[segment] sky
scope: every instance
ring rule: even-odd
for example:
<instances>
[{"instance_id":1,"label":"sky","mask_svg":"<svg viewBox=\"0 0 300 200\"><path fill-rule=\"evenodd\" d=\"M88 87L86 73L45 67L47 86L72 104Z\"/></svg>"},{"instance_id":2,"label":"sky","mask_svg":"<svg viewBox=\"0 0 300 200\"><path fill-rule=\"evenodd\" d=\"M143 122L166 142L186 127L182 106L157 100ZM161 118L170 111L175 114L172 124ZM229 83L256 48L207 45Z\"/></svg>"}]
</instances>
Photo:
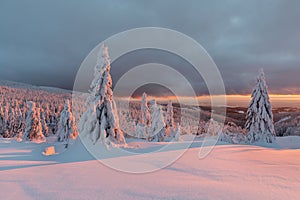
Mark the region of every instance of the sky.
<instances>
[{"instance_id":1,"label":"sky","mask_svg":"<svg viewBox=\"0 0 300 200\"><path fill-rule=\"evenodd\" d=\"M129 29L149 26L169 28L183 33L193 38L205 48L217 65L224 80L227 94L250 94L255 81L255 77L259 68L264 68L270 93L279 94L300 94L300 25L300 1L290 0L254 0L250 1L224 0L191 1L155 0L150 1L142 0L130 0L126 1L118 0L107 1L95 0L86 1L72 0L0 0L0 79L11 80L28 83L72 89L76 74L83 60L96 45L110 36ZM199 95L206 94L207 90L200 76L196 76L190 69L189 64L177 57L166 52L147 50L149 51L133 52L124 56L112 64L112 76L115 82L121 77L122 73L139 64L150 62L161 62L181 70L187 77ZM164 93L164 89L151 86L153 92Z\"/></svg>"}]
</instances>

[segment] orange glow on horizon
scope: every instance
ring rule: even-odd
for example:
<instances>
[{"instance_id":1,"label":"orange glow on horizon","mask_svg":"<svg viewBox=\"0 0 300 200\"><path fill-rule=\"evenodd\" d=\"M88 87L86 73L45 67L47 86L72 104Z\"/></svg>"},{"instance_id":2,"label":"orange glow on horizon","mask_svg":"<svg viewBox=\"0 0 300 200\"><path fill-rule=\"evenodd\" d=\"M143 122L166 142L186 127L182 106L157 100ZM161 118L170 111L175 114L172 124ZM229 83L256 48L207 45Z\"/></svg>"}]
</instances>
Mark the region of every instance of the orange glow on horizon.
<instances>
[{"instance_id":1,"label":"orange glow on horizon","mask_svg":"<svg viewBox=\"0 0 300 200\"><path fill-rule=\"evenodd\" d=\"M269 94L270 100L273 106L287 106L300 107L300 94ZM232 106L248 106L249 103L251 99L251 95L250 94L244 95L235 94L233 95L225 95L226 97L227 105ZM159 102L166 102L168 101L179 102L177 101L186 102L188 105L191 100L196 100L192 97L184 96L179 97L177 96L170 96L160 97L152 96L148 96L148 100L152 99L156 99ZM196 99L200 104L210 104L210 103L212 96L208 95L205 95L201 96L197 96ZM140 101L142 97L129 97L130 101ZM224 95L214 95L217 99L220 98L224 98ZM128 97L121 97L121 99L127 99L128 101Z\"/></svg>"},{"instance_id":2,"label":"orange glow on horizon","mask_svg":"<svg viewBox=\"0 0 300 200\"><path fill-rule=\"evenodd\" d=\"M269 94L270 99L282 99L295 100L299 100L300 102L300 94ZM181 98L192 98L194 97L184 96L179 97L177 96L148 96L148 99L152 99L152 98L165 100L169 100ZM246 98L249 99L251 98L251 94L241 95L237 94L234 94L230 95L226 95L225 94L226 98L235 99L242 99ZM210 98L213 96L218 97L222 97L225 95L204 95L200 96L195 97L199 99L204 98ZM135 100L141 100L142 97L130 97L130 99ZM129 98L127 97L120 97L123 98Z\"/></svg>"}]
</instances>

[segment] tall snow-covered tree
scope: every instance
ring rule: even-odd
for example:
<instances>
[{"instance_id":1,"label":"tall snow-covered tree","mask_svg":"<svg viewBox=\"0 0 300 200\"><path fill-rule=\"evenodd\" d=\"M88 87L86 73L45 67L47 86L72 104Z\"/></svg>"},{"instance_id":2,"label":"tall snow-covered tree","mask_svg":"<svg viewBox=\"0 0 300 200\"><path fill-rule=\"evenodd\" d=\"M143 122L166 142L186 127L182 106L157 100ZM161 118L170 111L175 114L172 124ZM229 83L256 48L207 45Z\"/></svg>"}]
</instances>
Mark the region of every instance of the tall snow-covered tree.
<instances>
[{"instance_id":1,"label":"tall snow-covered tree","mask_svg":"<svg viewBox=\"0 0 300 200\"><path fill-rule=\"evenodd\" d=\"M124 132L120 129L117 108L115 102L113 98L112 83L112 79L110 73L110 60L107 46L102 45L98 55L97 62L94 69L94 78L90 86L90 95L87 99L86 104L88 108L83 115L80 120L79 127L79 132L83 134L88 134L93 143L95 143L100 140L101 141L108 145L112 142L113 143L125 143Z\"/></svg>"},{"instance_id":2,"label":"tall snow-covered tree","mask_svg":"<svg viewBox=\"0 0 300 200\"><path fill-rule=\"evenodd\" d=\"M69 142L67 141L71 138L76 138L78 134L77 133L77 129L75 124L75 120L71 111L70 104L69 100L66 100L64 108L60 114L60 120L58 126L58 141L61 142Z\"/></svg>"},{"instance_id":3,"label":"tall snow-covered tree","mask_svg":"<svg viewBox=\"0 0 300 200\"><path fill-rule=\"evenodd\" d=\"M161 106L157 105L155 100L151 100L150 103L151 124L151 125L149 129L149 140L152 141L156 141L161 142L159 141L164 141L165 137L165 124L162 111Z\"/></svg>"},{"instance_id":4,"label":"tall snow-covered tree","mask_svg":"<svg viewBox=\"0 0 300 200\"><path fill-rule=\"evenodd\" d=\"M245 128L248 130L248 139L250 143L258 142L273 143L275 140L275 133L274 129L272 109L269 98L265 77L264 71L261 69L257 78L257 83L253 90L252 94L252 98L249 106L247 112Z\"/></svg>"},{"instance_id":5,"label":"tall snow-covered tree","mask_svg":"<svg viewBox=\"0 0 300 200\"><path fill-rule=\"evenodd\" d=\"M45 142L46 140L46 139L42 132L42 126L40 118L40 112L39 108L36 108L35 103L30 101L29 103L28 101L29 109L26 120L26 127L25 132L23 136L23 140L27 140L41 142Z\"/></svg>"}]
</instances>

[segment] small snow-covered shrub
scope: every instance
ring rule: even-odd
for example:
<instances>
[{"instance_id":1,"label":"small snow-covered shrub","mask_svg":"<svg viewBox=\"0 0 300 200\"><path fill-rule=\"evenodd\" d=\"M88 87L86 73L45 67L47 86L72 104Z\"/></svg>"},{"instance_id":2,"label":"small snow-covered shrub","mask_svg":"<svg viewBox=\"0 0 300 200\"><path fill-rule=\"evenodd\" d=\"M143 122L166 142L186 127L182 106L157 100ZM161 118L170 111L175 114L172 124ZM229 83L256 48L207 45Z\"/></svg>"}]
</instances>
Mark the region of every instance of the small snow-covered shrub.
<instances>
[{"instance_id":1,"label":"small snow-covered shrub","mask_svg":"<svg viewBox=\"0 0 300 200\"><path fill-rule=\"evenodd\" d=\"M229 122L224 126L222 131L219 131L219 141L226 142L234 144L238 144L247 143L247 131L241 127L236 125L235 123L231 122Z\"/></svg>"}]
</instances>

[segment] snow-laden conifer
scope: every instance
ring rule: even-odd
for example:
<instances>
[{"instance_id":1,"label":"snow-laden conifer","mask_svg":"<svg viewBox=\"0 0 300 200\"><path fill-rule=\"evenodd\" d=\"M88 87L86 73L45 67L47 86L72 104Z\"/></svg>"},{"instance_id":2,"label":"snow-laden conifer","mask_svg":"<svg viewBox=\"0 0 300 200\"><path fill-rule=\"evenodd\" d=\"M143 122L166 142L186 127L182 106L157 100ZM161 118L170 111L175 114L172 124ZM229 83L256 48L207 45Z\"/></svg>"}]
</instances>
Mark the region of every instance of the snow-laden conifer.
<instances>
[{"instance_id":1,"label":"snow-laden conifer","mask_svg":"<svg viewBox=\"0 0 300 200\"><path fill-rule=\"evenodd\" d=\"M28 104L29 108L28 113L26 119L26 127L25 132L23 136L23 141L26 140L34 141L39 142L45 142L46 140L46 139L42 132L42 126L40 118L40 109L36 107L34 102L29 101Z\"/></svg>"},{"instance_id":2,"label":"snow-laden conifer","mask_svg":"<svg viewBox=\"0 0 300 200\"><path fill-rule=\"evenodd\" d=\"M136 137L143 139L149 139L149 133L148 133L151 123L151 117L149 108L147 104L147 94L145 93L143 93L141 103L141 117L139 122L137 123L136 128Z\"/></svg>"},{"instance_id":3,"label":"snow-laden conifer","mask_svg":"<svg viewBox=\"0 0 300 200\"><path fill-rule=\"evenodd\" d=\"M79 132L83 134L88 134L93 143L96 143L97 141L101 141L108 145L112 143L125 143L124 133L120 128L118 114L115 102L113 98L112 83L112 79L110 73L110 60L107 46L102 45L97 58L97 62L94 69L94 78L90 86L90 95L86 102L87 109L81 118L79 124Z\"/></svg>"},{"instance_id":4,"label":"snow-laden conifer","mask_svg":"<svg viewBox=\"0 0 300 200\"><path fill-rule=\"evenodd\" d=\"M167 105L166 118L166 128L175 128L174 123L174 117L173 108L172 101L169 101Z\"/></svg>"},{"instance_id":5,"label":"snow-laden conifer","mask_svg":"<svg viewBox=\"0 0 300 200\"><path fill-rule=\"evenodd\" d=\"M141 109L141 119L140 123L145 125L149 125L150 121L150 116L151 118L149 111L149 109L147 103L147 94L145 93L144 92L142 96Z\"/></svg>"},{"instance_id":6,"label":"snow-laden conifer","mask_svg":"<svg viewBox=\"0 0 300 200\"><path fill-rule=\"evenodd\" d=\"M275 133L274 129L272 109L269 98L265 77L263 70L261 69L257 78L257 83L253 90L252 94L252 98L247 112L245 128L248 130L248 139L250 143L258 142L269 143L273 143L275 140Z\"/></svg>"},{"instance_id":7,"label":"snow-laden conifer","mask_svg":"<svg viewBox=\"0 0 300 200\"><path fill-rule=\"evenodd\" d=\"M71 111L70 104L69 100L66 100L64 107L60 115L60 120L58 126L58 141L61 142L68 142L70 138L76 138L77 136L77 130L75 122L75 120Z\"/></svg>"},{"instance_id":8,"label":"snow-laden conifer","mask_svg":"<svg viewBox=\"0 0 300 200\"><path fill-rule=\"evenodd\" d=\"M151 100L150 103L151 124L151 125L149 129L149 140L152 141L156 141L161 142L159 141L164 141L165 137L165 124L162 111L161 106L157 105L155 100Z\"/></svg>"}]
</instances>

